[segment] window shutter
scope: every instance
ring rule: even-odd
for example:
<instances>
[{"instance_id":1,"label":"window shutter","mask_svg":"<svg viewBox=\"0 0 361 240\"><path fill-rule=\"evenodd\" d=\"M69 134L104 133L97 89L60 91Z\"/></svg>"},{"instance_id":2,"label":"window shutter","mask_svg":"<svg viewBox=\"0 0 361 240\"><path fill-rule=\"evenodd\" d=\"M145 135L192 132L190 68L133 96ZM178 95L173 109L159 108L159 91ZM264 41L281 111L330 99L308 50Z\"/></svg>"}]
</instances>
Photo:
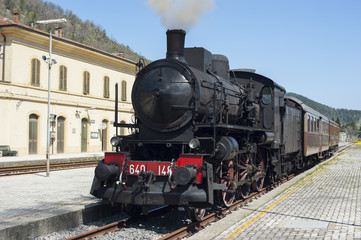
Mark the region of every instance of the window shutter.
<instances>
[{"instance_id":1,"label":"window shutter","mask_svg":"<svg viewBox=\"0 0 361 240\"><path fill-rule=\"evenodd\" d=\"M36 85L39 86L40 84L40 62L37 58L35 61L36 61Z\"/></svg>"},{"instance_id":2,"label":"window shutter","mask_svg":"<svg viewBox=\"0 0 361 240\"><path fill-rule=\"evenodd\" d=\"M122 90L121 99L122 101L126 101L127 99L126 93L127 89L126 88L127 86L126 81L122 81Z\"/></svg>"},{"instance_id":3,"label":"window shutter","mask_svg":"<svg viewBox=\"0 0 361 240\"><path fill-rule=\"evenodd\" d=\"M64 66L63 65L64 69L64 74L63 72L64 77L63 86L65 92L67 89L67 68Z\"/></svg>"},{"instance_id":4,"label":"window shutter","mask_svg":"<svg viewBox=\"0 0 361 240\"><path fill-rule=\"evenodd\" d=\"M63 66L60 66L59 69L59 90L63 90Z\"/></svg>"},{"instance_id":5,"label":"window shutter","mask_svg":"<svg viewBox=\"0 0 361 240\"><path fill-rule=\"evenodd\" d=\"M31 62L31 85L35 85L35 59L32 59Z\"/></svg>"},{"instance_id":6,"label":"window shutter","mask_svg":"<svg viewBox=\"0 0 361 240\"><path fill-rule=\"evenodd\" d=\"M67 69L64 65L60 66L59 71L59 90L66 91L67 89Z\"/></svg>"},{"instance_id":7,"label":"window shutter","mask_svg":"<svg viewBox=\"0 0 361 240\"><path fill-rule=\"evenodd\" d=\"M83 93L84 95L88 95L90 91L90 76L89 72L85 71L83 74Z\"/></svg>"},{"instance_id":8,"label":"window shutter","mask_svg":"<svg viewBox=\"0 0 361 240\"><path fill-rule=\"evenodd\" d=\"M109 98L109 77L105 76L104 79L104 89L103 87L104 91L103 94L104 98Z\"/></svg>"},{"instance_id":9,"label":"window shutter","mask_svg":"<svg viewBox=\"0 0 361 240\"><path fill-rule=\"evenodd\" d=\"M88 71L87 74L87 94L90 94L90 75Z\"/></svg>"},{"instance_id":10,"label":"window shutter","mask_svg":"<svg viewBox=\"0 0 361 240\"><path fill-rule=\"evenodd\" d=\"M31 61L31 85L35 86L39 86L40 80L40 61L38 59L34 58Z\"/></svg>"}]
</instances>

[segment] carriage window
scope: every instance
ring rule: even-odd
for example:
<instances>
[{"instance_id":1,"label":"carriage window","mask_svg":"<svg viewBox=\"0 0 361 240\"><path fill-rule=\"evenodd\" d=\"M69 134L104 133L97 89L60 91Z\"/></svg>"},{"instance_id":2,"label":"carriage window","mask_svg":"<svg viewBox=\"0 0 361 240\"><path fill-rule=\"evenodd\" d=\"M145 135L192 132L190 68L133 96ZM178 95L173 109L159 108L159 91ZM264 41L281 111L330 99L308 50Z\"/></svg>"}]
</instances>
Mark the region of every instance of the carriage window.
<instances>
[{"instance_id":1,"label":"carriage window","mask_svg":"<svg viewBox=\"0 0 361 240\"><path fill-rule=\"evenodd\" d=\"M316 118L313 117L312 120L312 132L316 132Z\"/></svg>"},{"instance_id":2,"label":"carriage window","mask_svg":"<svg viewBox=\"0 0 361 240\"><path fill-rule=\"evenodd\" d=\"M310 116L307 116L307 130L309 133L311 129L310 128L311 123L310 122Z\"/></svg>"}]
</instances>

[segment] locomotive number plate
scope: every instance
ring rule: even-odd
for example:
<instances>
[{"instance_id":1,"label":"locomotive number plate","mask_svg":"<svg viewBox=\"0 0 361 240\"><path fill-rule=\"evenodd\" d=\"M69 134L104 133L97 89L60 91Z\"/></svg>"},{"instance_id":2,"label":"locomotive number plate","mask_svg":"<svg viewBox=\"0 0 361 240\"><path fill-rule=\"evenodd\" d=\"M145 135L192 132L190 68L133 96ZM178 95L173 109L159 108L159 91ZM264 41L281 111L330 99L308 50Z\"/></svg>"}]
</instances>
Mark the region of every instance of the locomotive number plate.
<instances>
[{"instance_id":1,"label":"locomotive number plate","mask_svg":"<svg viewBox=\"0 0 361 240\"><path fill-rule=\"evenodd\" d=\"M153 171L156 175L161 176L166 176L170 173L170 169L171 163L169 162L138 162L128 161L128 174L133 175L138 175L140 172Z\"/></svg>"}]
</instances>

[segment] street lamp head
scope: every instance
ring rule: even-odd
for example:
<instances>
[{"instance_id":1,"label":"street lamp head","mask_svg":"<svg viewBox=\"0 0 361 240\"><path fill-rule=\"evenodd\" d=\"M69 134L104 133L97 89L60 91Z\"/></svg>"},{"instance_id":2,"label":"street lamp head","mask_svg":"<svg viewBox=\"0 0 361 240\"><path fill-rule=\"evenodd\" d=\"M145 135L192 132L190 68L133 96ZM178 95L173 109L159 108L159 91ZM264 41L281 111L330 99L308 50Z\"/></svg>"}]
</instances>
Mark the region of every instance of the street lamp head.
<instances>
[{"instance_id":1,"label":"street lamp head","mask_svg":"<svg viewBox=\"0 0 361 240\"><path fill-rule=\"evenodd\" d=\"M59 63L58 62L57 59L53 58L51 58L51 62L49 61L50 57L48 56L43 55L42 58L44 61L45 62L52 65L55 64Z\"/></svg>"},{"instance_id":2,"label":"street lamp head","mask_svg":"<svg viewBox=\"0 0 361 240\"><path fill-rule=\"evenodd\" d=\"M67 22L66 18L62 18L60 19L55 19L41 20L37 20L36 23L39 24L44 24L59 23L65 23Z\"/></svg>"}]
</instances>

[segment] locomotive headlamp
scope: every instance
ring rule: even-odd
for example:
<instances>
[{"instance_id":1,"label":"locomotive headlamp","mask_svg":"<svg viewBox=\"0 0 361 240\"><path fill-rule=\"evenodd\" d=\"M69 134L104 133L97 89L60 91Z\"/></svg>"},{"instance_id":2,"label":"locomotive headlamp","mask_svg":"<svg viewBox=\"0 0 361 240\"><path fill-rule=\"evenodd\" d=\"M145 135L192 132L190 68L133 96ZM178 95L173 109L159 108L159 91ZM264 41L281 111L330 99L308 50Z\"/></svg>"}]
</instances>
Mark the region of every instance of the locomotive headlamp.
<instances>
[{"instance_id":1,"label":"locomotive headlamp","mask_svg":"<svg viewBox=\"0 0 361 240\"><path fill-rule=\"evenodd\" d=\"M199 147L200 147L200 141L196 138L192 138L189 142L189 144L188 144L191 149L195 149Z\"/></svg>"},{"instance_id":2,"label":"locomotive headlamp","mask_svg":"<svg viewBox=\"0 0 361 240\"><path fill-rule=\"evenodd\" d=\"M112 146L115 147L119 146L121 142L121 139L119 137L115 136L116 137L112 137L110 141Z\"/></svg>"}]
</instances>

